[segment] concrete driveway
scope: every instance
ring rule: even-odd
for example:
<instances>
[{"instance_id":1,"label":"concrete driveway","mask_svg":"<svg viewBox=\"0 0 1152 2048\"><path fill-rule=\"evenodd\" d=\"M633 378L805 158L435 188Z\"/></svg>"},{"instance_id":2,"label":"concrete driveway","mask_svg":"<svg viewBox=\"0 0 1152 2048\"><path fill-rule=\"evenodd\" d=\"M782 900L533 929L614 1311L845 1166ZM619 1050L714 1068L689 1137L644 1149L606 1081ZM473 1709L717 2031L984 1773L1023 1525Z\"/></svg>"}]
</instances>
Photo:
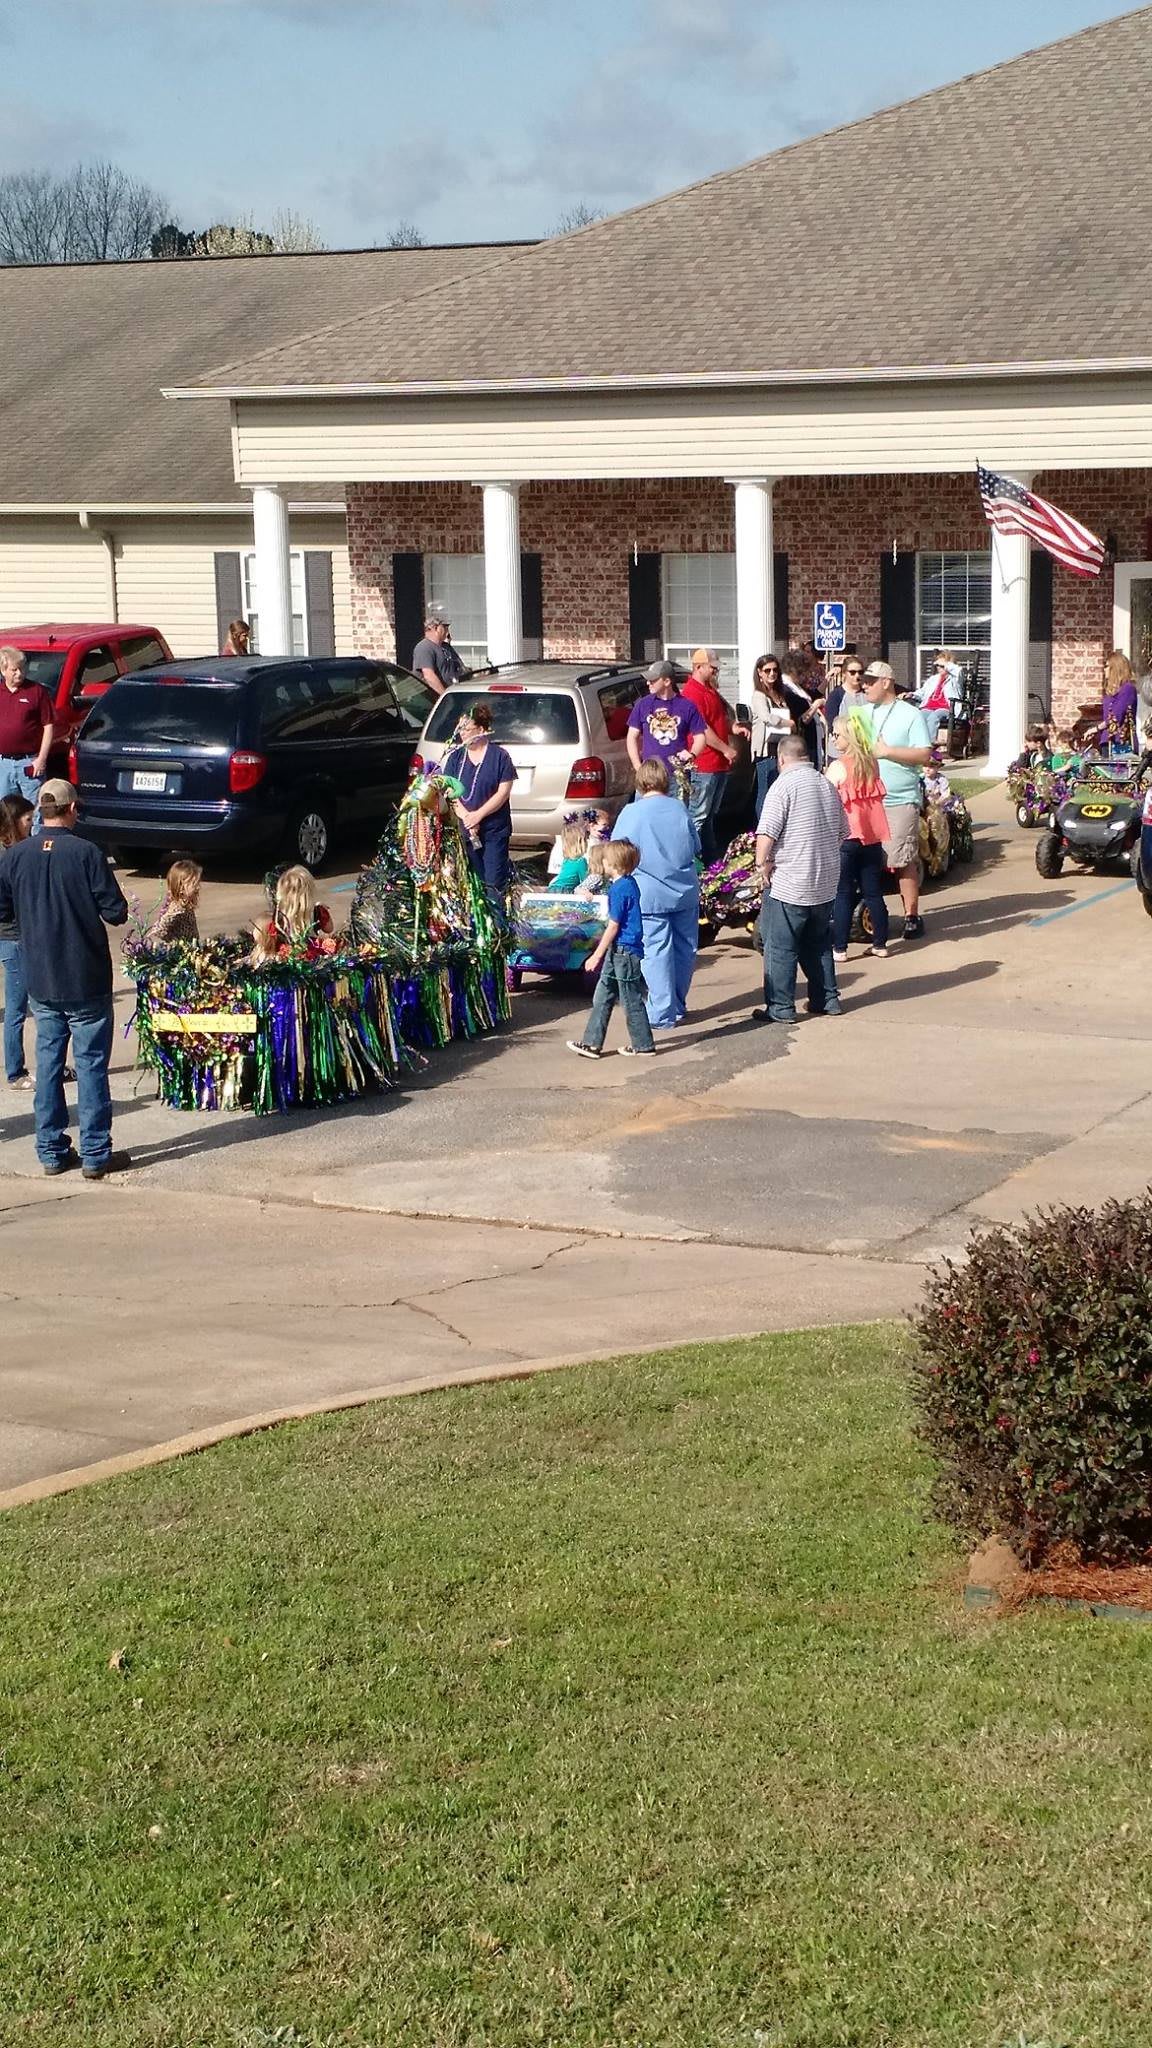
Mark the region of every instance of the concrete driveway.
<instances>
[{"instance_id":1,"label":"concrete driveway","mask_svg":"<svg viewBox=\"0 0 1152 2048\"><path fill-rule=\"evenodd\" d=\"M1041 1203L1139 1191L1152 1121L1144 982L1152 933L1134 890L1116 877L1071 876L1044 884L1000 794L977 800L977 864L926 898L928 938L881 963L855 955L843 973L846 1015L782 1028L751 1025L760 961L744 935L730 935L700 958L691 1020L650 1063L576 1061L563 1047L584 1013L580 995L528 981L507 1030L477 1045L452 1047L392 1097L282 1120L167 1112L131 1068L130 1036L117 1057L118 1141L133 1151L133 1171L98 1187L37 1177L27 1097L6 1097L0 1151L1 1489L143 1452L160 1441L391 1387L766 1328L894 1314L915 1301L926 1261L962 1246L973 1222L1014 1217ZM209 886L206 924L235 926L259 908L259 890L235 881ZM337 916L351 877L338 874L325 885Z\"/></svg>"}]
</instances>

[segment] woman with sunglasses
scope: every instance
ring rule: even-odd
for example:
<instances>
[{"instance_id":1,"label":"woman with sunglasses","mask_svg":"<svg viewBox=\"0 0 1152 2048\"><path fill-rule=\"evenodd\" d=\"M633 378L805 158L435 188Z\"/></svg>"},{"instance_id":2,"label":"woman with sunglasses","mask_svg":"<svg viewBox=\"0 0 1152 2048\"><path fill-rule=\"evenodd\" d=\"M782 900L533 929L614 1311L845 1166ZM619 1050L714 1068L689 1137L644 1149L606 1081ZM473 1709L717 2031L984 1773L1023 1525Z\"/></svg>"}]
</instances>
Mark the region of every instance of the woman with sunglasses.
<instances>
[{"instance_id":1,"label":"woman with sunglasses","mask_svg":"<svg viewBox=\"0 0 1152 2048\"><path fill-rule=\"evenodd\" d=\"M780 739L796 729L795 716L797 708L782 677L780 663L774 655L766 654L758 659L755 668L750 706L750 751L754 765L756 817L758 821L767 793L778 773L777 753ZM806 697L802 708L808 708Z\"/></svg>"},{"instance_id":2,"label":"woman with sunglasses","mask_svg":"<svg viewBox=\"0 0 1152 2048\"><path fill-rule=\"evenodd\" d=\"M849 715L853 709L867 709L867 701L863 689L863 662L857 655L848 655L838 673L836 685L829 693L825 713L828 729L828 758L836 758L838 753L832 730L835 720Z\"/></svg>"}]
</instances>

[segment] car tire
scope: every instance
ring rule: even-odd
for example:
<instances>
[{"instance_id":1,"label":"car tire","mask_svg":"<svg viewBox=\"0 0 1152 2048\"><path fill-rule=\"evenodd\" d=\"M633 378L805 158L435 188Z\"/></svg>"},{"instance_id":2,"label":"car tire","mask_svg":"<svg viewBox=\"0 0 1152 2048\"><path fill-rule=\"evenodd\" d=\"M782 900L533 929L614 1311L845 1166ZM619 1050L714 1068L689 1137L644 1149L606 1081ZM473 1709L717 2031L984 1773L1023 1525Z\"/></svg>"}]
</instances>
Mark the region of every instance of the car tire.
<instances>
[{"instance_id":1,"label":"car tire","mask_svg":"<svg viewBox=\"0 0 1152 2048\"><path fill-rule=\"evenodd\" d=\"M286 833L286 850L290 859L315 874L320 869L331 850L333 835L332 821L326 799L318 799L302 805L293 814Z\"/></svg>"},{"instance_id":2,"label":"car tire","mask_svg":"<svg viewBox=\"0 0 1152 2048\"><path fill-rule=\"evenodd\" d=\"M1062 873L1064 858L1064 853L1062 837L1058 831L1048 830L1043 833L1037 844L1035 851L1035 861L1038 873L1045 879L1058 879Z\"/></svg>"}]
</instances>

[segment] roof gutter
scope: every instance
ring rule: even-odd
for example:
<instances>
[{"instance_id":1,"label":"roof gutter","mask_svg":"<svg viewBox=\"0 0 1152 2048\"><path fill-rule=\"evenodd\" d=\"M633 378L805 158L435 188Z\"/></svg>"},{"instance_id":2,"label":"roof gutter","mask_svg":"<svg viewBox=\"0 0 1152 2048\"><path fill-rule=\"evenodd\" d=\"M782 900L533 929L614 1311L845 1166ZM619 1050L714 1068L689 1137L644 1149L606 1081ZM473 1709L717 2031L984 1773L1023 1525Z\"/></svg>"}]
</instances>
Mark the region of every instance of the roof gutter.
<instances>
[{"instance_id":1,"label":"roof gutter","mask_svg":"<svg viewBox=\"0 0 1152 2048\"><path fill-rule=\"evenodd\" d=\"M708 372L694 375L675 373L481 379L424 380L265 385L220 384L162 388L162 397L179 400L212 399L244 400L510 394L568 395L604 391L848 386L878 384L1027 379L1048 377L1152 374L1152 357L1133 357L949 364L864 366L838 368Z\"/></svg>"},{"instance_id":2,"label":"roof gutter","mask_svg":"<svg viewBox=\"0 0 1152 2048\"><path fill-rule=\"evenodd\" d=\"M251 509L249 500L240 500L214 504L150 503L142 502L123 504L0 503L0 517L76 517L85 530L89 530L92 521L150 516L179 517L249 517ZM345 501L302 500L289 502L289 512L298 516L346 516Z\"/></svg>"}]
</instances>

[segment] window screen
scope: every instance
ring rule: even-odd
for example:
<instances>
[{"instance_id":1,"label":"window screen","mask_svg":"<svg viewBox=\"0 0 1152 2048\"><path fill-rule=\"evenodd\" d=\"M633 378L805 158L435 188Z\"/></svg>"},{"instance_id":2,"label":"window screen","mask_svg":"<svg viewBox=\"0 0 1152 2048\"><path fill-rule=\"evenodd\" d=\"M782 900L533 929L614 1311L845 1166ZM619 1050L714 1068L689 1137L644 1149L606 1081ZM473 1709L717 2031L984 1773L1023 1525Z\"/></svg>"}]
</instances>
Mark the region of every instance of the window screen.
<instances>
[{"instance_id":1,"label":"window screen","mask_svg":"<svg viewBox=\"0 0 1152 2048\"><path fill-rule=\"evenodd\" d=\"M440 613L450 621L452 644L468 668L485 667L488 663L484 556L479 555L430 555L425 558L425 606L429 613Z\"/></svg>"},{"instance_id":2,"label":"window screen","mask_svg":"<svg viewBox=\"0 0 1152 2048\"><path fill-rule=\"evenodd\" d=\"M918 556L917 610L918 674L923 679L930 672L934 652L942 646L959 660L990 649L991 552L971 552L923 553Z\"/></svg>"},{"instance_id":3,"label":"window screen","mask_svg":"<svg viewBox=\"0 0 1152 2048\"><path fill-rule=\"evenodd\" d=\"M704 645L716 649L720 669L719 688L730 701L736 701L738 678L736 621L736 566L734 554L665 554L662 559L665 655L687 669L693 649Z\"/></svg>"}]
</instances>

